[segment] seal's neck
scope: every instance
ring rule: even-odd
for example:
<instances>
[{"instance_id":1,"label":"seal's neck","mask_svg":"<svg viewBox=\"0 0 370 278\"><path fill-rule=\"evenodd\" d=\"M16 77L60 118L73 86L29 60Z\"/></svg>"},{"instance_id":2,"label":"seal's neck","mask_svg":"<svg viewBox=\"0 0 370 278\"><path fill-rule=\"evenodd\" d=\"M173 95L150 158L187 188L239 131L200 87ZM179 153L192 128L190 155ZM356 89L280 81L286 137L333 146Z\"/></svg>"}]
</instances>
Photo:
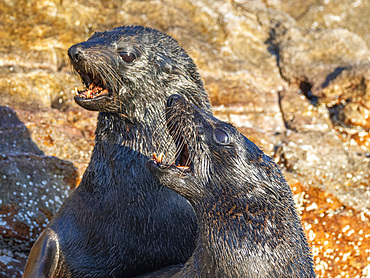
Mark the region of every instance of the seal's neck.
<instances>
[{"instance_id":1,"label":"seal's neck","mask_svg":"<svg viewBox=\"0 0 370 278\"><path fill-rule=\"evenodd\" d=\"M147 130L142 127L137 123L128 121L123 115L112 113L99 113L98 122L96 132L96 139L95 137L96 148L100 147L104 149L106 155L113 151L117 151L122 152L122 151L131 149L139 151L141 153L146 153L148 148L150 148L147 143L150 143L150 140L146 140L147 138L146 134Z\"/></svg>"},{"instance_id":2,"label":"seal's neck","mask_svg":"<svg viewBox=\"0 0 370 278\"><path fill-rule=\"evenodd\" d=\"M198 273L202 273L201 277L279 277L284 276L284 271L291 271L304 272L310 265L301 265L310 260L307 245L299 220L291 201L285 204L269 202L268 197L254 196L252 192L244 195L240 192L235 197L225 201L225 195L209 200L204 200L194 207L198 219L199 233L198 244L193 256L193 261L200 261Z\"/></svg>"},{"instance_id":3,"label":"seal's neck","mask_svg":"<svg viewBox=\"0 0 370 278\"><path fill-rule=\"evenodd\" d=\"M146 116L145 122L140 122L136 120L132 121L128 120L125 115L114 113L99 113L99 114L95 140L96 146L104 149L100 150L105 152L105 156L109 155L113 155L112 152L120 153L129 152L136 152L145 156L149 156L156 150L155 146L162 142L163 138L169 136L164 126L164 121L163 113L158 113L155 115Z\"/></svg>"},{"instance_id":4,"label":"seal's neck","mask_svg":"<svg viewBox=\"0 0 370 278\"><path fill-rule=\"evenodd\" d=\"M244 268L250 268L245 263L245 259L248 255L244 250L245 246L244 242L246 237L250 237L247 230L249 228L243 216L235 205L229 206L224 206L214 203L212 208L208 207L208 202L206 208L196 210L198 220L199 234L198 245L193 255L201 262L199 272L202 275L199 277L250 277L244 275L249 272ZM250 242L248 252L253 253L255 250L254 242Z\"/></svg>"},{"instance_id":5,"label":"seal's neck","mask_svg":"<svg viewBox=\"0 0 370 278\"><path fill-rule=\"evenodd\" d=\"M156 145L162 145L157 141L170 136L167 131L162 131L163 125L158 124L164 121L163 116L159 114L154 117L148 117L145 123L129 121L125 116L115 113L106 113L100 112L98 118L98 122L96 130L95 145L92 154L91 160L85 173L80 185L91 191L101 191L114 192L111 194L126 194L126 192L131 190L143 192L149 187L159 186L153 179L145 167L145 163L149 160L152 153L156 151ZM155 134L159 134L162 136L157 140Z\"/></svg>"}]
</instances>

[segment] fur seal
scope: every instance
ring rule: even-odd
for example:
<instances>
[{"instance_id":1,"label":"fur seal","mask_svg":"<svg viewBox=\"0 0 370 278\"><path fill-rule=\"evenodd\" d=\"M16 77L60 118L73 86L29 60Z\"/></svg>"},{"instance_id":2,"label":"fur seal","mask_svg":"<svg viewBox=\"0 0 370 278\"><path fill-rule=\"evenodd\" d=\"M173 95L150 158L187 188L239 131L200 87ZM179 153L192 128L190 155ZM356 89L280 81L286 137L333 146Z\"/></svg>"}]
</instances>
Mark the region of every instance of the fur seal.
<instances>
[{"instance_id":1,"label":"fur seal","mask_svg":"<svg viewBox=\"0 0 370 278\"><path fill-rule=\"evenodd\" d=\"M199 230L195 252L182 269L175 268L164 276L156 275L160 272L145 277L248 277L315 277L313 262L300 220L295 208L291 190L277 165L254 144L245 137L233 126L217 119L193 105L177 94L169 98L167 104L167 123L170 133L178 144L178 156L175 163L167 165L154 155L147 165L148 169L161 183L187 199L192 205L196 213Z\"/></svg>"},{"instance_id":2,"label":"fur seal","mask_svg":"<svg viewBox=\"0 0 370 278\"><path fill-rule=\"evenodd\" d=\"M174 92L182 93L189 101L211 113L211 106L194 62L173 38L154 29L140 26L124 26L105 32L97 32L86 41L74 45L67 51L74 69L80 76L86 89L76 91L75 101L82 107L89 110L99 111L95 142L90 162L83 176L81 183L63 204L46 229L38 239L31 250L23 277L131 277L170 265L188 261L195 247L196 219L193 209L188 201L171 190L162 186L149 172L145 166L152 153L158 151L157 147L170 140L170 136L166 130L164 112L166 99ZM151 138L159 134L155 143ZM174 143L170 148L175 149Z\"/></svg>"}]
</instances>

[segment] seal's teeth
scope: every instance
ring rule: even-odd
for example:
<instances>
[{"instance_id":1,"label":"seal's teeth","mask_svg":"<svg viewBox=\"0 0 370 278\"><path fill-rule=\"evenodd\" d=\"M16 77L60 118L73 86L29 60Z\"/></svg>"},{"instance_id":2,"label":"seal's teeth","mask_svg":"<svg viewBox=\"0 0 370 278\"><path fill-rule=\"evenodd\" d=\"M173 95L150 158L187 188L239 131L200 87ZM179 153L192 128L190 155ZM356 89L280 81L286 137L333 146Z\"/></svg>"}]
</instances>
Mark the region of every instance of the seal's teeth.
<instances>
[{"instance_id":1,"label":"seal's teeth","mask_svg":"<svg viewBox=\"0 0 370 278\"><path fill-rule=\"evenodd\" d=\"M88 88L86 97L89 98L90 98L90 97L91 92Z\"/></svg>"},{"instance_id":2,"label":"seal's teeth","mask_svg":"<svg viewBox=\"0 0 370 278\"><path fill-rule=\"evenodd\" d=\"M157 157L158 162L162 163L163 157L163 153L161 153L158 157L158 159Z\"/></svg>"},{"instance_id":3,"label":"seal's teeth","mask_svg":"<svg viewBox=\"0 0 370 278\"><path fill-rule=\"evenodd\" d=\"M185 171L186 170L187 170L191 167L189 166L175 166L178 168Z\"/></svg>"},{"instance_id":4,"label":"seal's teeth","mask_svg":"<svg viewBox=\"0 0 370 278\"><path fill-rule=\"evenodd\" d=\"M77 87L75 87L75 94L78 95L79 95L79 93Z\"/></svg>"},{"instance_id":5,"label":"seal's teeth","mask_svg":"<svg viewBox=\"0 0 370 278\"><path fill-rule=\"evenodd\" d=\"M156 161L157 161L156 153L154 152L153 151L152 156L151 158Z\"/></svg>"}]
</instances>

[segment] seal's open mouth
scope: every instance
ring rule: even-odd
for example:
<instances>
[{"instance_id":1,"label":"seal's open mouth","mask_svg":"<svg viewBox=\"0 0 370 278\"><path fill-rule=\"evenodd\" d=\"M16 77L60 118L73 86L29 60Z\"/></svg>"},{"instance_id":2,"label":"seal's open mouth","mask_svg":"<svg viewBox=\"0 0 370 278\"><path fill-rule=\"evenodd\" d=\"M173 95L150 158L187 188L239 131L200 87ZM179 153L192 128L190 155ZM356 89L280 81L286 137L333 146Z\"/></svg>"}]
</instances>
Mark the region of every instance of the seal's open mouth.
<instances>
[{"instance_id":1,"label":"seal's open mouth","mask_svg":"<svg viewBox=\"0 0 370 278\"><path fill-rule=\"evenodd\" d=\"M188 146L185 141L181 136L177 144L177 150L178 155L176 159L175 166L180 169L185 170L190 170L190 165L191 167L192 162L190 159L188 150Z\"/></svg>"},{"instance_id":2,"label":"seal's open mouth","mask_svg":"<svg viewBox=\"0 0 370 278\"><path fill-rule=\"evenodd\" d=\"M178 110L173 108L179 101L183 101L185 100L178 95L171 95L167 100L166 106L166 110L167 128L173 140L176 144L176 150L174 155L170 158L170 162L166 164L163 163L163 154L157 156L154 152L152 156L151 165L155 165L156 168L163 169L175 169L182 174L194 174L194 162L195 154L193 146L193 143L191 139L192 133L186 130L186 124L182 121L182 117L177 114Z\"/></svg>"},{"instance_id":3,"label":"seal's open mouth","mask_svg":"<svg viewBox=\"0 0 370 278\"><path fill-rule=\"evenodd\" d=\"M76 88L75 87L76 95L77 96L81 98L92 99L103 96L109 96L108 89L102 87L93 82L84 90L79 90Z\"/></svg>"},{"instance_id":4,"label":"seal's open mouth","mask_svg":"<svg viewBox=\"0 0 370 278\"><path fill-rule=\"evenodd\" d=\"M105 97L110 95L109 92L108 88L104 85L102 81L97 78L93 78L88 74L78 71L86 87L86 89L82 90L77 90L79 89L75 88L76 96L83 99L93 99L101 97Z\"/></svg>"},{"instance_id":5,"label":"seal's open mouth","mask_svg":"<svg viewBox=\"0 0 370 278\"><path fill-rule=\"evenodd\" d=\"M171 165L163 164L162 159L163 161L163 155L161 155L157 156L154 152L152 155L152 159L158 166L158 167L163 169L166 168L170 167L174 167L181 171L183 173L192 173L193 165L193 163L190 158L188 150L188 146L184 140L183 138L180 138L177 143L177 147L176 158L174 159L174 163Z\"/></svg>"},{"instance_id":6,"label":"seal's open mouth","mask_svg":"<svg viewBox=\"0 0 370 278\"><path fill-rule=\"evenodd\" d=\"M81 76L83 84L87 87L82 90L75 89L75 94L76 92L75 98L75 102L86 109L94 111L99 111L104 110L111 101L112 91L109 86L105 84L105 82L98 78L93 76L92 74L86 73L80 70L76 70L79 75Z\"/></svg>"}]
</instances>

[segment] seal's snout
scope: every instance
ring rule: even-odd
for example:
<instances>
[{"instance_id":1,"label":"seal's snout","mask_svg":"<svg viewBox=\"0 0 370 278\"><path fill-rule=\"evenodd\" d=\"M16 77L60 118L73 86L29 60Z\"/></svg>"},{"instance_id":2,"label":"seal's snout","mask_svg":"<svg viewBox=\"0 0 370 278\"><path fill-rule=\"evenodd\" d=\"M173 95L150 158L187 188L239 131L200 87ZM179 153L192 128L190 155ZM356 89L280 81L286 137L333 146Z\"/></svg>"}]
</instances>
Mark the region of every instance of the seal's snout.
<instances>
[{"instance_id":1,"label":"seal's snout","mask_svg":"<svg viewBox=\"0 0 370 278\"><path fill-rule=\"evenodd\" d=\"M77 44L75 45L74 45L68 49L68 55L71 61L77 63L80 59L81 47Z\"/></svg>"},{"instance_id":2,"label":"seal's snout","mask_svg":"<svg viewBox=\"0 0 370 278\"><path fill-rule=\"evenodd\" d=\"M180 97L182 96L175 94L171 95L167 100L167 107L169 107L173 106L176 102L177 101L182 98Z\"/></svg>"}]
</instances>

